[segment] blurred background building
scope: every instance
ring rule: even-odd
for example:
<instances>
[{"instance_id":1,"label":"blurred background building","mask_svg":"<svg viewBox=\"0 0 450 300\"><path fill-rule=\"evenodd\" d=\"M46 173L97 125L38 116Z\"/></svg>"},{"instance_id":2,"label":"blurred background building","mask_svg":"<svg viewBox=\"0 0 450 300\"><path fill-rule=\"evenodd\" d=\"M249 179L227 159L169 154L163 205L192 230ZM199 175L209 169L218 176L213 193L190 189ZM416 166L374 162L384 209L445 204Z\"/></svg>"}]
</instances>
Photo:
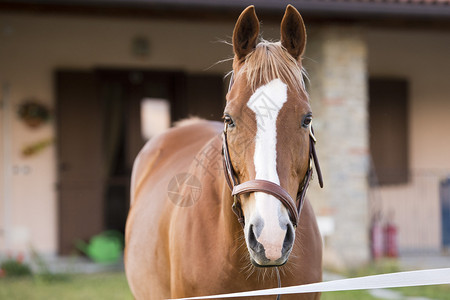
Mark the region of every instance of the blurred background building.
<instances>
[{"instance_id":1,"label":"blurred background building","mask_svg":"<svg viewBox=\"0 0 450 300\"><path fill-rule=\"evenodd\" d=\"M123 231L129 203L129 179L133 160L145 140L181 119L192 115L220 121L224 104L227 82L223 75L231 69L231 62L214 64L232 56L232 48L221 41L230 41L235 20L245 6L255 4L265 39L279 39L279 26L286 4L291 3L301 12L307 25L308 41L304 62L310 78L308 89L313 107L318 153L324 174L325 188L319 191L314 181L309 194L318 216L326 248L326 262L335 266L353 265L369 261L372 220L396 224L399 255L418 254L443 254L450 245L450 194L449 190L450 162L450 1L446 0L357 0L353 1L317 0L282 1L278 0L242 1L232 0L131 0L58 0L0 0L0 126L1 134L0 252L27 252L32 247L42 254L51 256L72 254L76 240L85 240L107 229Z\"/></svg>"}]
</instances>

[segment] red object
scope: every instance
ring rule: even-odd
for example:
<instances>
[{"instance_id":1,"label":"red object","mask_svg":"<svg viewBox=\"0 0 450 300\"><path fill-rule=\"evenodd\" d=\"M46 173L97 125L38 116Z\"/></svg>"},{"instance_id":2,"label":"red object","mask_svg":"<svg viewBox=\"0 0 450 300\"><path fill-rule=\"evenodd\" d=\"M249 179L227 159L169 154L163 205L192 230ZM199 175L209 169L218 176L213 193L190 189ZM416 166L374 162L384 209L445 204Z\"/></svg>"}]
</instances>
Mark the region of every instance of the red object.
<instances>
[{"instance_id":1,"label":"red object","mask_svg":"<svg viewBox=\"0 0 450 300\"><path fill-rule=\"evenodd\" d=\"M0 267L0 278L2 278L6 276L6 272L2 269Z\"/></svg>"},{"instance_id":2,"label":"red object","mask_svg":"<svg viewBox=\"0 0 450 300\"><path fill-rule=\"evenodd\" d=\"M397 226L394 225L396 224L391 223L387 223L384 228L384 235L385 239L384 248L384 252L385 256L390 257L398 257L398 253L397 234Z\"/></svg>"},{"instance_id":3,"label":"red object","mask_svg":"<svg viewBox=\"0 0 450 300\"><path fill-rule=\"evenodd\" d=\"M383 229L381 223L376 219L374 219L371 226L370 231L371 252L372 256L373 259L377 259L383 256L384 245L383 234Z\"/></svg>"},{"instance_id":4,"label":"red object","mask_svg":"<svg viewBox=\"0 0 450 300\"><path fill-rule=\"evenodd\" d=\"M24 259L24 255L23 253L19 253L17 256L17 262L21 264L23 263Z\"/></svg>"}]
</instances>

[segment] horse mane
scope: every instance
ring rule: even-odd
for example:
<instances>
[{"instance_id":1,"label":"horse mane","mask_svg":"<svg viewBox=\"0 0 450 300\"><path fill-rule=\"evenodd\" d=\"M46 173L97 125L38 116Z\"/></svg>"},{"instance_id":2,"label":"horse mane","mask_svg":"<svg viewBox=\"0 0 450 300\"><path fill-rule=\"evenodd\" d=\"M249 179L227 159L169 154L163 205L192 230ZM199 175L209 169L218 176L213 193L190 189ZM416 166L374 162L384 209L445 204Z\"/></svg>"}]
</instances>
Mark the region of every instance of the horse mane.
<instances>
[{"instance_id":1,"label":"horse mane","mask_svg":"<svg viewBox=\"0 0 450 300\"><path fill-rule=\"evenodd\" d=\"M296 91L308 95L305 87L304 76L307 78L306 72L299 61L298 61L282 46L280 42L271 42L263 40L256 46L255 50L247 55L243 66L239 73L246 74L247 80L251 86L253 91L259 86L264 85L275 79L280 79L291 87Z\"/></svg>"}]
</instances>

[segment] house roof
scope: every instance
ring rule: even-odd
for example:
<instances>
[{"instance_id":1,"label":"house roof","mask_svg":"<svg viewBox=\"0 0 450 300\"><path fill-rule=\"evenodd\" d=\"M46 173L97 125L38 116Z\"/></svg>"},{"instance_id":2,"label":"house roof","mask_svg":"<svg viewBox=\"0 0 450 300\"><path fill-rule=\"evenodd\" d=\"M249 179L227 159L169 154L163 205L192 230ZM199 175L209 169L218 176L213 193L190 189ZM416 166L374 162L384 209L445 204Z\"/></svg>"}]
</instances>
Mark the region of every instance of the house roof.
<instances>
[{"instance_id":1,"label":"house roof","mask_svg":"<svg viewBox=\"0 0 450 300\"><path fill-rule=\"evenodd\" d=\"M290 3L299 9L304 17L327 18L375 19L384 18L419 19L429 19L450 21L450 0L0 0L0 9L46 11L76 11L80 12L99 11L107 12L112 11L116 12L120 11L124 12L128 11L141 13L146 12L163 16L177 12L179 16L185 15L195 17L206 12L211 13L218 18L222 18L232 15L234 19L236 14L248 5L255 4L259 14L278 14Z\"/></svg>"}]
</instances>

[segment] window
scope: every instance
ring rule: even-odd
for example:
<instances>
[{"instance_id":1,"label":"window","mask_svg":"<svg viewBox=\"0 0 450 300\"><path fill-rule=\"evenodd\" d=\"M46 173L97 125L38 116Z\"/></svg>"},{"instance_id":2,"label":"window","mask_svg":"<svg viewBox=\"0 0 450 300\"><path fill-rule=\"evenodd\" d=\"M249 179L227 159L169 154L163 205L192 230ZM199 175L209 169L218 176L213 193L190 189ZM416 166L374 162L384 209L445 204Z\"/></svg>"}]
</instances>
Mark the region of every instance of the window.
<instances>
[{"instance_id":1,"label":"window","mask_svg":"<svg viewBox=\"0 0 450 300\"><path fill-rule=\"evenodd\" d=\"M148 140L158 134L163 132L170 127L170 104L168 100L155 98L146 98L141 101L141 129L142 135L145 140Z\"/></svg>"},{"instance_id":2,"label":"window","mask_svg":"<svg viewBox=\"0 0 450 300\"><path fill-rule=\"evenodd\" d=\"M371 79L369 82L369 95L370 99L369 110L370 142L370 147L373 163L373 168L370 183L373 185L379 185L402 184L408 182L409 167L408 158L408 84L406 80L394 79Z\"/></svg>"}]
</instances>

